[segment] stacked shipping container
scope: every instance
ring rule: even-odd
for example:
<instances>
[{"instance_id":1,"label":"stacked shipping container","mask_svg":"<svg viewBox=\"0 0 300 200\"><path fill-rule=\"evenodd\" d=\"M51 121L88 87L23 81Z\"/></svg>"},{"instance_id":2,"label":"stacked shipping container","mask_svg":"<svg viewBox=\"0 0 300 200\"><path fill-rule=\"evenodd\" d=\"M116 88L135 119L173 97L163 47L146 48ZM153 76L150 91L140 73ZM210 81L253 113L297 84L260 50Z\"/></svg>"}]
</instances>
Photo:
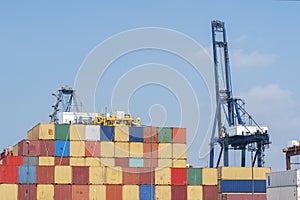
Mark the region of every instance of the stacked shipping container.
<instances>
[{"instance_id":1,"label":"stacked shipping container","mask_svg":"<svg viewBox=\"0 0 300 200\"><path fill-rule=\"evenodd\" d=\"M277 172L268 173L267 176L267 199L270 200L279 200L284 199L295 200L299 200L300 198L300 169L295 169L297 170L292 170Z\"/></svg>"},{"instance_id":2,"label":"stacked shipping container","mask_svg":"<svg viewBox=\"0 0 300 200\"><path fill-rule=\"evenodd\" d=\"M226 185L228 181L232 184L239 174L230 175L229 169L220 168L219 172L214 168L186 168L186 128L173 128L113 126L107 126L70 124L39 124L28 132L28 142L23 140L13 147L14 156L9 156L3 159L0 168L0 195L6 199L26 199L29 194L31 199L77 199L164 199L182 200L186 199L213 200L218 199L218 173L220 185L219 189L222 198L235 199L232 193L248 191L234 191ZM264 172L258 171L257 180L264 180L262 177ZM258 181L257 190L263 193L263 188Z\"/></svg>"},{"instance_id":3,"label":"stacked shipping container","mask_svg":"<svg viewBox=\"0 0 300 200\"><path fill-rule=\"evenodd\" d=\"M261 168L241 167L218 167L219 189L219 199L224 200L233 200L248 199L252 199L252 195L256 200L266 200L266 173L270 173L270 168L265 168L259 167Z\"/></svg>"}]
</instances>

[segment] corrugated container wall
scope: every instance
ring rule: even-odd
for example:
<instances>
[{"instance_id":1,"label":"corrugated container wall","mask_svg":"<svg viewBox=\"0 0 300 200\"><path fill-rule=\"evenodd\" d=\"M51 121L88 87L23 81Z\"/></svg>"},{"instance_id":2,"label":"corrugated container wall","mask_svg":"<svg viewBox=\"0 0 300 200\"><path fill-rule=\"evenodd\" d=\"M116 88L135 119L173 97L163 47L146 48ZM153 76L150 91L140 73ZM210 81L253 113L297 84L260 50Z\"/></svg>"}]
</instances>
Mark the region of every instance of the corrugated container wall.
<instances>
[{"instance_id":1,"label":"corrugated container wall","mask_svg":"<svg viewBox=\"0 0 300 200\"><path fill-rule=\"evenodd\" d=\"M65 200L67 196L68 197L71 197L72 195L72 185L55 185L54 188L54 192L55 200Z\"/></svg>"},{"instance_id":2,"label":"corrugated container wall","mask_svg":"<svg viewBox=\"0 0 300 200\"><path fill-rule=\"evenodd\" d=\"M39 124L34 127L30 130L28 131L28 135L27 135L29 140L51 140L55 139L55 135L54 130L55 130L54 123L49 123L51 124Z\"/></svg>"},{"instance_id":3,"label":"corrugated container wall","mask_svg":"<svg viewBox=\"0 0 300 200\"><path fill-rule=\"evenodd\" d=\"M37 200L53 200L54 198L54 185L48 184L38 184L37 187Z\"/></svg>"},{"instance_id":4,"label":"corrugated container wall","mask_svg":"<svg viewBox=\"0 0 300 200\"><path fill-rule=\"evenodd\" d=\"M273 187L292 186L300 186L300 170L298 169L294 170L292 170L276 172L268 173L267 176L267 187Z\"/></svg>"},{"instance_id":5,"label":"corrugated container wall","mask_svg":"<svg viewBox=\"0 0 300 200\"><path fill-rule=\"evenodd\" d=\"M28 185L26 184L19 184L18 187L18 200L28 200ZM37 198L36 196L37 188L36 184L30 184L29 187L30 192L29 197L30 200L36 200Z\"/></svg>"},{"instance_id":6,"label":"corrugated container wall","mask_svg":"<svg viewBox=\"0 0 300 200\"><path fill-rule=\"evenodd\" d=\"M159 186L161 185L155 187L155 192L156 200L172 200L171 193L171 186Z\"/></svg>"},{"instance_id":7,"label":"corrugated container wall","mask_svg":"<svg viewBox=\"0 0 300 200\"><path fill-rule=\"evenodd\" d=\"M280 187L268 188L267 191L267 199L270 200L300 200L300 188L296 186L289 186L287 187Z\"/></svg>"},{"instance_id":8,"label":"corrugated container wall","mask_svg":"<svg viewBox=\"0 0 300 200\"><path fill-rule=\"evenodd\" d=\"M1 199L6 200L17 200L18 198L18 185L16 184L0 184L0 189Z\"/></svg>"},{"instance_id":9,"label":"corrugated container wall","mask_svg":"<svg viewBox=\"0 0 300 200\"><path fill-rule=\"evenodd\" d=\"M122 192L123 197L122 200L139 200L139 186L137 185L123 185Z\"/></svg>"}]
</instances>

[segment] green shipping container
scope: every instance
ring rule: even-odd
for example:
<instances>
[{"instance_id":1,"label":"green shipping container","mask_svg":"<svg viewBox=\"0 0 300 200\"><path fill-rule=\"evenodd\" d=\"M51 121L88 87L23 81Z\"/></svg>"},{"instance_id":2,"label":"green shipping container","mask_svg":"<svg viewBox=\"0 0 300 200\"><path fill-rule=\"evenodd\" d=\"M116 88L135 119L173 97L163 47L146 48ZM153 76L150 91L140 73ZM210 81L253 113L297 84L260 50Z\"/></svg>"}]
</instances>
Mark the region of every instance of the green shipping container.
<instances>
[{"instance_id":1,"label":"green shipping container","mask_svg":"<svg viewBox=\"0 0 300 200\"><path fill-rule=\"evenodd\" d=\"M68 124L56 124L55 127L55 140L70 140L70 125Z\"/></svg>"},{"instance_id":2,"label":"green shipping container","mask_svg":"<svg viewBox=\"0 0 300 200\"><path fill-rule=\"evenodd\" d=\"M162 143L171 143L172 141L172 128L168 128L162 127L164 128L159 128L158 133L158 141Z\"/></svg>"},{"instance_id":3,"label":"green shipping container","mask_svg":"<svg viewBox=\"0 0 300 200\"><path fill-rule=\"evenodd\" d=\"M187 175L187 180L188 178L187 183L189 185L202 185L202 169L200 168L188 168Z\"/></svg>"}]
</instances>

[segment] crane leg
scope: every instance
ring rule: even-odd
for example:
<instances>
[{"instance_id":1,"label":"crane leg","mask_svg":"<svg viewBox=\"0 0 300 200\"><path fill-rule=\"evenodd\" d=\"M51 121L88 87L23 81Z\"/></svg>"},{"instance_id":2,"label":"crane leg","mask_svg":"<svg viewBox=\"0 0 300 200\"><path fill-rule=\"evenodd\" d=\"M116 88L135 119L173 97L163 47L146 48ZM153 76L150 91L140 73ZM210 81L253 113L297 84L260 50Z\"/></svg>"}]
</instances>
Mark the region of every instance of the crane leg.
<instances>
[{"instance_id":1,"label":"crane leg","mask_svg":"<svg viewBox=\"0 0 300 200\"><path fill-rule=\"evenodd\" d=\"M246 163L246 150L247 149L243 148L241 154L241 166L244 167L245 167Z\"/></svg>"}]
</instances>

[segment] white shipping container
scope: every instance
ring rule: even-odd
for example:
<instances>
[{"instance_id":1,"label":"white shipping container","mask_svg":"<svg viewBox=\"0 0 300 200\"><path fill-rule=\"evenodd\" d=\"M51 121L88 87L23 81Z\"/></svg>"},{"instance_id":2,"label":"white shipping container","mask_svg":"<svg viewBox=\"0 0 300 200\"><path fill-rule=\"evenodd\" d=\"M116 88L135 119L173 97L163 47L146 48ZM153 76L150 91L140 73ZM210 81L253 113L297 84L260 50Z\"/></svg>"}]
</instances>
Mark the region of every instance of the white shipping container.
<instances>
[{"instance_id":1,"label":"white shipping container","mask_svg":"<svg viewBox=\"0 0 300 200\"><path fill-rule=\"evenodd\" d=\"M300 170L298 169L294 169L296 170L292 170L276 172L267 173L267 178L266 185L267 183L267 188L277 187L294 186L300 186Z\"/></svg>"},{"instance_id":2,"label":"white shipping container","mask_svg":"<svg viewBox=\"0 0 300 200\"><path fill-rule=\"evenodd\" d=\"M242 135L249 135L254 134L258 131L262 131L261 130L265 133L268 131L268 127L264 126L262 126L261 125L260 130L258 126L245 126L247 127L240 125L236 125L238 126L232 126L228 128L229 136Z\"/></svg>"},{"instance_id":3,"label":"white shipping container","mask_svg":"<svg viewBox=\"0 0 300 200\"><path fill-rule=\"evenodd\" d=\"M98 125L87 125L86 128L85 132L86 136L86 140L91 141L99 141L100 139L100 126Z\"/></svg>"},{"instance_id":4,"label":"white shipping container","mask_svg":"<svg viewBox=\"0 0 300 200\"><path fill-rule=\"evenodd\" d=\"M84 124L90 122L91 122L100 114L98 113L91 113L73 112L61 112L58 114L59 124L69 124L70 122L74 124Z\"/></svg>"},{"instance_id":5,"label":"white shipping container","mask_svg":"<svg viewBox=\"0 0 300 200\"><path fill-rule=\"evenodd\" d=\"M267 188L267 200L300 200L300 188L296 186L290 186L288 187L281 187Z\"/></svg>"}]
</instances>

